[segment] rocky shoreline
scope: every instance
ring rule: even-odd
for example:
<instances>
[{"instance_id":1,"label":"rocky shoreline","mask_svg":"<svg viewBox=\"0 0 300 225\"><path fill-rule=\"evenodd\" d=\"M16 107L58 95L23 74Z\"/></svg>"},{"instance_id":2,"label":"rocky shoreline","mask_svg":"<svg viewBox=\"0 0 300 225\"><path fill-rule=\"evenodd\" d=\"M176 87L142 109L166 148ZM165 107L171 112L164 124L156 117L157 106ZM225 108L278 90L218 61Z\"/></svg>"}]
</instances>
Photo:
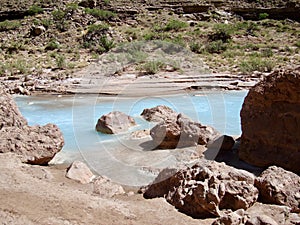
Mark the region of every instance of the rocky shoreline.
<instances>
[{"instance_id":1,"label":"rocky shoreline","mask_svg":"<svg viewBox=\"0 0 300 225\"><path fill-rule=\"evenodd\" d=\"M113 183L110 179L97 175L81 162L74 162L70 167L60 166L52 166L44 167L28 164L37 164L44 165L61 149L63 142L59 133L52 132L46 125L47 132L36 132L38 136L31 136L37 128L29 127L17 108L10 95L1 90L1 149L0 159L1 173L0 190L1 195L0 214L5 223L22 224L86 224L96 221L101 224L154 224L158 223L171 224L250 224L258 225L267 224L298 224L300 220L299 214L300 188L300 178L297 174L299 167L297 163L297 157L291 158L286 165L280 162L272 160L274 156L271 150L267 153L262 153L266 162L263 173L256 176L246 171L229 166L222 162L209 161L200 157L194 165L188 166L181 165L176 168L167 168L162 170L152 184L138 190L131 187ZM300 77L300 68L293 68L274 72L250 90L243 107L243 122L248 117L246 111L254 113L256 108L263 104L275 106L267 102L277 102L279 93L281 102L288 102L295 107L299 102L298 82L293 82ZM180 124L182 134L202 126L163 107L145 110L142 114L146 119L159 122L157 126L162 127L167 123ZM225 138L217 146L221 151L222 156L237 155L230 140ZM294 107L278 107L275 115L288 115L296 121L300 120ZM246 130L251 128L243 127L242 143L238 153L246 150L248 154L258 154L247 150L243 146L243 139L247 137L247 143L255 145L256 138L251 139ZM293 142L288 141L292 134L286 136L280 130L278 138L288 146L292 156ZM287 125L290 130L297 129L298 122L292 123L288 120L282 120L284 129ZM260 132L275 132L270 126L260 127ZM280 152L278 147L272 146L278 156L286 154L285 148ZM176 136L169 134L168 138L163 140L168 142L173 140L178 141ZM47 149L43 152L52 153L51 157L41 155L43 146ZM14 138L14 134L7 132L7 129L18 129L14 132L20 136ZM53 140L57 137L58 142L47 143L47 135ZM295 173L274 166L279 164L288 169L292 169ZM279 91L275 88L289 87L287 91ZM193 140L184 144L192 145L199 144ZM109 126L108 121L114 121L108 116L104 124ZM262 89L264 94L262 99L259 95ZM252 124L255 125L255 117L252 116ZM263 115L260 110L258 122ZM155 138L154 131L150 131L151 136ZM251 104L251 110L247 109L247 104ZM27 137L28 141L22 138L21 134ZM163 145L162 148L169 148L169 145ZM112 125L121 126L113 122ZM43 156L43 160L36 158ZM202 143L208 147L208 143ZM262 164L258 161L258 167ZM31 203L35 198L35 204ZM51 205L56 207L45 207Z\"/></svg>"}]
</instances>

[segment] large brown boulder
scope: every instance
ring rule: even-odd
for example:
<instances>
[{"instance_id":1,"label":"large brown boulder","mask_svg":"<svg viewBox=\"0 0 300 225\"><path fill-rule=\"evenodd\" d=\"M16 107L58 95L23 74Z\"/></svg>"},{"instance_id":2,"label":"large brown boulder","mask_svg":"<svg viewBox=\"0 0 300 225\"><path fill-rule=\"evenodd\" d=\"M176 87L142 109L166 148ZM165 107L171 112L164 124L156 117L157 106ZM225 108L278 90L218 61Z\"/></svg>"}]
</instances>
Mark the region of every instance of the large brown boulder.
<instances>
[{"instance_id":1,"label":"large brown boulder","mask_svg":"<svg viewBox=\"0 0 300 225\"><path fill-rule=\"evenodd\" d=\"M263 167L267 167L272 165L276 165L299 174L300 172L300 152L299 150L300 136L300 68L295 69L277 70L271 74L251 89L245 99L241 112L242 135L239 153L239 158L253 165Z\"/></svg>"},{"instance_id":2,"label":"large brown boulder","mask_svg":"<svg viewBox=\"0 0 300 225\"><path fill-rule=\"evenodd\" d=\"M200 218L217 217L221 215L221 209L228 209L236 210L241 209L247 209L255 203L258 197L258 190L254 186L254 175L248 172L227 166L223 163L218 163L211 161L204 166L197 164L191 167L184 168L177 171L170 169L166 169L161 172L152 184L148 187L144 193L145 198L165 197L168 202L176 207L180 211L195 218Z\"/></svg>"},{"instance_id":3,"label":"large brown boulder","mask_svg":"<svg viewBox=\"0 0 300 225\"><path fill-rule=\"evenodd\" d=\"M28 163L35 164L44 165L48 163L62 148L64 144L64 140L61 132L57 126L52 124L48 124L44 126L28 126L26 121L21 114L11 96L3 91L0 91L0 138L1 139L0 146L0 153L13 152L19 155L23 156L23 160Z\"/></svg>"},{"instance_id":4,"label":"large brown boulder","mask_svg":"<svg viewBox=\"0 0 300 225\"><path fill-rule=\"evenodd\" d=\"M136 125L135 120L131 117L127 115L124 113L118 111L114 111L100 117L96 125L96 130L103 133L110 134L116 134L128 131L128 129L132 126Z\"/></svg>"},{"instance_id":5,"label":"large brown boulder","mask_svg":"<svg viewBox=\"0 0 300 225\"><path fill-rule=\"evenodd\" d=\"M61 150L64 144L64 140L62 134L60 130L56 125L52 124L48 124L44 126L24 126L23 128L13 127L5 127L0 130L0 153L10 152L14 152L24 157L25 162L32 164L45 165Z\"/></svg>"},{"instance_id":6,"label":"large brown boulder","mask_svg":"<svg viewBox=\"0 0 300 225\"><path fill-rule=\"evenodd\" d=\"M150 134L152 138L155 145L160 149L173 149L179 147L183 147L194 146L198 144L202 145L206 145L210 141L214 140L220 134L213 128L208 126L204 126L199 123L191 121L191 120L179 114L177 117L176 121L171 120L167 120L156 125L150 130Z\"/></svg>"},{"instance_id":7,"label":"large brown boulder","mask_svg":"<svg viewBox=\"0 0 300 225\"><path fill-rule=\"evenodd\" d=\"M27 121L26 120L21 114L16 104L11 96L4 91L2 87L0 87L0 129L3 127L10 127L12 126L21 128L22 127L27 125Z\"/></svg>"},{"instance_id":8,"label":"large brown boulder","mask_svg":"<svg viewBox=\"0 0 300 225\"><path fill-rule=\"evenodd\" d=\"M141 115L144 119L150 122L159 122L157 123L163 122L168 120L171 121L176 121L177 119L178 113L174 111L170 108L168 106L160 105L152 108L150 108L144 109Z\"/></svg>"},{"instance_id":9,"label":"large brown boulder","mask_svg":"<svg viewBox=\"0 0 300 225\"><path fill-rule=\"evenodd\" d=\"M257 177L255 181L255 185L258 189L260 193L260 200L264 203L281 205L285 205L291 207L294 212L300 212L300 178L298 175L275 166L271 166L266 170L258 177Z\"/></svg>"}]
</instances>

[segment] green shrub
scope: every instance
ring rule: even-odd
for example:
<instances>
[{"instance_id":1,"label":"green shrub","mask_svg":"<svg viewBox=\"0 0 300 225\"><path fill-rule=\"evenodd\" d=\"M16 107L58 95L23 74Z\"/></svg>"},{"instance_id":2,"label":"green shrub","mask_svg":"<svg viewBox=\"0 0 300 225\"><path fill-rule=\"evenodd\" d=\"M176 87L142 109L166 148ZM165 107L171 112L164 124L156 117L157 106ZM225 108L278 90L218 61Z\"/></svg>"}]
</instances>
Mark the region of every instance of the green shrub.
<instances>
[{"instance_id":1,"label":"green shrub","mask_svg":"<svg viewBox=\"0 0 300 225\"><path fill-rule=\"evenodd\" d=\"M299 48L300 48L300 40L296 41L294 45Z\"/></svg>"},{"instance_id":2,"label":"green shrub","mask_svg":"<svg viewBox=\"0 0 300 225\"><path fill-rule=\"evenodd\" d=\"M261 52L263 57L272 57L273 56L273 52L271 48L264 48L266 49L262 49Z\"/></svg>"},{"instance_id":3,"label":"green shrub","mask_svg":"<svg viewBox=\"0 0 300 225\"><path fill-rule=\"evenodd\" d=\"M106 23L102 24L92 24L88 26L88 32L90 33L99 31L106 30L109 28L109 25Z\"/></svg>"},{"instance_id":4,"label":"green shrub","mask_svg":"<svg viewBox=\"0 0 300 225\"><path fill-rule=\"evenodd\" d=\"M85 8L85 13L88 14L89 14L101 20L108 20L117 16L116 15L115 13L111 11L98 9L94 8L93 9L87 8Z\"/></svg>"},{"instance_id":5,"label":"green shrub","mask_svg":"<svg viewBox=\"0 0 300 225\"><path fill-rule=\"evenodd\" d=\"M31 5L27 11L28 14L30 15L34 15L38 14L43 13L44 9L39 6L35 5L32 5L32 7Z\"/></svg>"},{"instance_id":6,"label":"green shrub","mask_svg":"<svg viewBox=\"0 0 300 225\"><path fill-rule=\"evenodd\" d=\"M165 63L164 63L160 61L150 61L148 62L147 62L140 67L141 72L142 71L145 71L147 75L148 74L151 75L151 74L155 74L162 70L162 69L166 67Z\"/></svg>"},{"instance_id":7,"label":"green shrub","mask_svg":"<svg viewBox=\"0 0 300 225\"><path fill-rule=\"evenodd\" d=\"M60 54L57 54L55 57L56 64L59 69L64 69L66 66L66 61L64 56Z\"/></svg>"},{"instance_id":8,"label":"green shrub","mask_svg":"<svg viewBox=\"0 0 300 225\"><path fill-rule=\"evenodd\" d=\"M22 24L18 21L12 21L6 20L2 22L0 22L0 32L4 31L13 30L14 30L20 27L21 25Z\"/></svg>"},{"instance_id":9,"label":"green shrub","mask_svg":"<svg viewBox=\"0 0 300 225\"><path fill-rule=\"evenodd\" d=\"M210 53L220 53L226 50L227 49L227 45L221 40L216 40L218 41L213 41L209 43L206 45L205 50Z\"/></svg>"},{"instance_id":10,"label":"green shrub","mask_svg":"<svg viewBox=\"0 0 300 225\"><path fill-rule=\"evenodd\" d=\"M66 15L66 14L67 13L62 10L59 9L52 12L53 19L59 21L64 19Z\"/></svg>"},{"instance_id":11,"label":"green shrub","mask_svg":"<svg viewBox=\"0 0 300 225\"><path fill-rule=\"evenodd\" d=\"M178 20L173 19L169 21L163 29L165 31L172 31L170 30L178 31L189 26L188 25L186 22Z\"/></svg>"},{"instance_id":12,"label":"green shrub","mask_svg":"<svg viewBox=\"0 0 300 225\"><path fill-rule=\"evenodd\" d=\"M53 50L61 48L60 47L59 43L55 40L51 40L47 45L45 49L48 50Z\"/></svg>"},{"instance_id":13,"label":"green shrub","mask_svg":"<svg viewBox=\"0 0 300 225\"><path fill-rule=\"evenodd\" d=\"M106 36L107 35L104 35L100 37L99 41L100 49L103 48L104 51L102 52L107 52L114 47L115 47L115 44L113 40L109 40Z\"/></svg>"},{"instance_id":14,"label":"green shrub","mask_svg":"<svg viewBox=\"0 0 300 225\"><path fill-rule=\"evenodd\" d=\"M265 59L263 59L259 57L252 57L252 58L242 61L239 67L242 73L250 73L254 71L266 72L270 72L274 67L275 63L271 60Z\"/></svg>"},{"instance_id":15,"label":"green shrub","mask_svg":"<svg viewBox=\"0 0 300 225\"><path fill-rule=\"evenodd\" d=\"M269 14L267 13L260 13L259 16L259 20L263 20L268 18L269 16Z\"/></svg>"},{"instance_id":16,"label":"green shrub","mask_svg":"<svg viewBox=\"0 0 300 225\"><path fill-rule=\"evenodd\" d=\"M190 43L189 47L190 45L190 50L193 52L197 53L201 53L201 45L198 43L193 42L191 43Z\"/></svg>"}]
</instances>

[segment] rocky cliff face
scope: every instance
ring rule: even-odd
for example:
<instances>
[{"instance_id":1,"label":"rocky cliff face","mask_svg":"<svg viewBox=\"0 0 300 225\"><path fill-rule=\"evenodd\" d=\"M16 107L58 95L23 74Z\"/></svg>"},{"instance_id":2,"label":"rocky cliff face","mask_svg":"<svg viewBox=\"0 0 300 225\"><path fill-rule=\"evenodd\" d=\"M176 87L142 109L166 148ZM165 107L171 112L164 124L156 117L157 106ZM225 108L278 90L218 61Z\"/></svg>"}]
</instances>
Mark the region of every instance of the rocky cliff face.
<instances>
[{"instance_id":1,"label":"rocky cliff face","mask_svg":"<svg viewBox=\"0 0 300 225\"><path fill-rule=\"evenodd\" d=\"M300 83L300 68L294 69L279 70L274 72L267 77L250 90L244 102L241 112L242 134L240 150L239 151L239 157L243 160L249 163L257 166L266 167L272 165L276 165L300 174Z\"/></svg>"},{"instance_id":2,"label":"rocky cliff face","mask_svg":"<svg viewBox=\"0 0 300 225\"><path fill-rule=\"evenodd\" d=\"M19 155L23 156L25 162L33 164L46 165L55 155L55 154L61 150L64 144L64 140L61 132L57 126L53 124L48 124L44 126L28 126L26 119L22 116L17 107L11 96L3 91L1 88L0 93L0 140L1 138L0 147L0 153L13 152L17 153Z\"/></svg>"}]
</instances>

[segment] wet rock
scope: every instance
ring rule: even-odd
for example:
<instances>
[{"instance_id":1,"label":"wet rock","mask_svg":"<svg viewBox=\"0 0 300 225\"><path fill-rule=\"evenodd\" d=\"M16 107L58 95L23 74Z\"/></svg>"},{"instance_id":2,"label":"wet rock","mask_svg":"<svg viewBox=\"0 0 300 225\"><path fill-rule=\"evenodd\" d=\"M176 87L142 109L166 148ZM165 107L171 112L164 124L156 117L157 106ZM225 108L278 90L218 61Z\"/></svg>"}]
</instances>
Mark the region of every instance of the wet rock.
<instances>
[{"instance_id":1,"label":"wet rock","mask_svg":"<svg viewBox=\"0 0 300 225\"><path fill-rule=\"evenodd\" d=\"M210 141L216 138L220 134L213 128L208 126L204 126L199 123L191 121L191 120L179 114L176 121L169 120L162 122L158 124L150 130L150 134L152 138L155 145L160 149L173 149L179 147L183 147L194 146L198 144L202 145L206 145Z\"/></svg>"},{"instance_id":2,"label":"wet rock","mask_svg":"<svg viewBox=\"0 0 300 225\"><path fill-rule=\"evenodd\" d=\"M70 179L75 180L83 184L86 184L91 182L95 176L94 175L91 171L86 164L80 161L74 161L67 170L66 177Z\"/></svg>"},{"instance_id":3,"label":"wet rock","mask_svg":"<svg viewBox=\"0 0 300 225\"><path fill-rule=\"evenodd\" d=\"M27 125L27 122L20 112L12 97L4 91L2 87L0 89L0 130L4 127L15 127L22 128L22 127Z\"/></svg>"},{"instance_id":4,"label":"wet rock","mask_svg":"<svg viewBox=\"0 0 300 225\"><path fill-rule=\"evenodd\" d=\"M117 134L122 132L126 132L129 128L135 125L136 125L135 120L131 117L121 112L116 111L112 112L108 113L110 114L104 115L100 118L99 118L96 126L96 130L99 132L110 134Z\"/></svg>"},{"instance_id":5,"label":"wet rock","mask_svg":"<svg viewBox=\"0 0 300 225\"><path fill-rule=\"evenodd\" d=\"M62 134L60 130L56 125L52 124L48 124L44 126L25 126L21 128L15 127L5 127L0 130L0 153L13 152L24 157L24 161L31 164L46 165L62 148L64 144L64 140Z\"/></svg>"},{"instance_id":6,"label":"wet rock","mask_svg":"<svg viewBox=\"0 0 300 225\"><path fill-rule=\"evenodd\" d=\"M204 218L221 216L221 210L226 209L236 210L241 209L247 209L255 203L258 197L258 191L254 186L254 176L246 171L240 170L227 166L223 163L210 162L203 166L197 164L192 167L181 169L176 172L175 169L166 169L161 172L152 184L147 187L143 197L148 198L165 197L169 203L175 206L180 211L195 218Z\"/></svg>"},{"instance_id":7,"label":"wet rock","mask_svg":"<svg viewBox=\"0 0 300 225\"><path fill-rule=\"evenodd\" d=\"M100 176L96 178L93 183L94 193L101 196L102 197L110 198L116 195L126 194L122 186L115 184L109 179L105 177L101 176Z\"/></svg>"},{"instance_id":8,"label":"wet rock","mask_svg":"<svg viewBox=\"0 0 300 225\"><path fill-rule=\"evenodd\" d=\"M288 69L278 70L274 72L252 88L245 99L241 112L242 135L239 153L239 158L255 166L266 167L276 165L299 174L300 172L300 153L299 149L300 137L300 131L299 127L300 121L300 66L296 69Z\"/></svg>"},{"instance_id":9,"label":"wet rock","mask_svg":"<svg viewBox=\"0 0 300 225\"><path fill-rule=\"evenodd\" d=\"M275 166L271 166L266 170L258 177L257 177L255 181L255 185L258 189L260 193L260 201L264 203L272 204L285 205L291 207L294 212L300 212L300 178L298 175Z\"/></svg>"},{"instance_id":10,"label":"wet rock","mask_svg":"<svg viewBox=\"0 0 300 225\"><path fill-rule=\"evenodd\" d=\"M144 119L150 122L163 122L168 120L172 121L176 121L177 119L178 113L174 111L170 108L168 106L160 105L155 107L147 109L144 109L141 115Z\"/></svg>"}]
</instances>

